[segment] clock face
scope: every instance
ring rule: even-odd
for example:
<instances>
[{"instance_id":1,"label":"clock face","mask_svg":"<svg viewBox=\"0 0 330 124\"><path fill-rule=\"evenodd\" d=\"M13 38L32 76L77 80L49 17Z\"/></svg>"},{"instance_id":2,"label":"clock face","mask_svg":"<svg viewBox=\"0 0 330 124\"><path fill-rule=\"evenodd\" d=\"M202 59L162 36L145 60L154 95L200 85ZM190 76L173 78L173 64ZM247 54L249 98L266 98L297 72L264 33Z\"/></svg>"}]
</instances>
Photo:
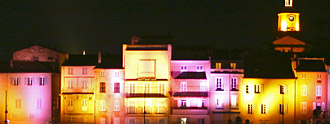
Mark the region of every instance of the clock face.
<instances>
[{"instance_id":1,"label":"clock face","mask_svg":"<svg viewBox=\"0 0 330 124\"><path fill-rule=\"evenodd\" d=\"M294 21L294 17L293 16L289 16L289 19L290 21Z\"/></svg>"}]
</instances>

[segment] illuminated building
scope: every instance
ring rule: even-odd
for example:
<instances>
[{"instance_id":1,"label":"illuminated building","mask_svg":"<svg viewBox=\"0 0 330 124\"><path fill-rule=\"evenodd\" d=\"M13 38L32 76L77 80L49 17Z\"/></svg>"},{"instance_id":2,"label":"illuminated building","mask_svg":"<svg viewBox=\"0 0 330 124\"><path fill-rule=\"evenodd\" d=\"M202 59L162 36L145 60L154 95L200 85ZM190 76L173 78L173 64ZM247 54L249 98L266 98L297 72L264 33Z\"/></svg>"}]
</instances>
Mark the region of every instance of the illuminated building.
<instances>
[{"instance_id":1,"label":"illuminated building","mask_svg":"<svg viewBox=\"0 0 330 124\"><path fill-rule=\"evenodd\" d=\"M120 124L124 123L124 116L125 112L124 101L125 94L124 83L124 69L122 68L121 57L113 56L104 56L106 55L102 56L102 63L98 64L94 69L95 78L94 83L95 81L95 114L96 118L95 123L100 124L106 124L110 123L115 124Z\"/></svg>"},{"instance_id":2,"label":"illuminated building","mask_svg":"<svg viewBox=\"0 0 330 124\"><path fill-rule=\"evenodd\" d=\"M101 62L100 60L101 58L95 55L70 55L68 59L62 64L61 69L61 95L60 93L61 99L61 123L94 123L94 119L95 115L94 110L95 99L94 95L95 91L94 87L94 77L95 75L93 70L96 65Z\"/></svg>"},{"instance_id":3,"label":"illuminated building","mask_svg":"<svg viewBox=\"0 0 330 124\"><path fill-rule=\"evenodd\" d=\"M327 111L327 90L328 92L327 85L327 76L325 64L323 58L298 58L296 62L294 62L296 65L296 75L297 79L296 92L297 98L296 103L297 123L305 123L310 122L313 117L315 122L318 119L312 116L315 110L319 110L318 117L322 119L323 112Z\"/></svg>"},{"instance_id":4,"label":"illuminated building","mask_svg":"<svg viewBox=\"0 0 330 124\"><path fill-rule=\"evenodd\" d=\"M293 4L293 0L285 0L285 6L282 10L278 15L278 31L284 32L291 31L300 31L299 19L299 15L301 15L294 9Z\"/></svg>"},{"instance_id":5,"label":"illuminated building","mask_svg":"<svg viewBox=\"0 0 330 124\"><path fill-rule=\"evenodd\" d=\"M126 96L125 101L125 123L130 124L138 124L142 123L149 124L154 123L165 124L168 122L169 110L169 96L170 68L170 64L172 48L171 45L143 45L135 43L131 45L123 44L123 63L125 75L125 92Z\"/></svg>"},{"instance_id":6,"label":"illuminated building","mask_svg":"<svg viewBox=\"0 0 330 124\"><path fill-rule=\"evenodd\" d=\"M64 61L64 56L65 54L49 48L38 45L36 45L14 52L13 56L13 60L9 62L1 63L1 67L0 78L1 81L0 88L1 93L0 94L1 101L0 105L4 107L0 107L1 112L0 115L1 122L4 122L5 118L11 123L29 124L32 123L37 124L54 123L58 123L59 118L60 114L59 97L60 74L59 69L60 61ZM6 103L8 105L7 109L8 113L5 115L5 107Z\"/></svg>"},{"instance_id":7,"label":"illuminated building","mask_svg":"<svg viewBox=\"0 0 330 124\"><path fill-rule=\"evenodd\" d=\"M210 90L210 94L209 99L210 103L211 123L228 123L229 118L232 122L236 122L236 119L241 119L240 113L242 112L241 99L242 90L243 70L243 62L239 58L231 59L220 57L222 58L217 58L216 56L212 56L212 65L210 77L209 82ZM226 59L224 60L214 60L216 59Z\"/></svg>"}]
</instances>

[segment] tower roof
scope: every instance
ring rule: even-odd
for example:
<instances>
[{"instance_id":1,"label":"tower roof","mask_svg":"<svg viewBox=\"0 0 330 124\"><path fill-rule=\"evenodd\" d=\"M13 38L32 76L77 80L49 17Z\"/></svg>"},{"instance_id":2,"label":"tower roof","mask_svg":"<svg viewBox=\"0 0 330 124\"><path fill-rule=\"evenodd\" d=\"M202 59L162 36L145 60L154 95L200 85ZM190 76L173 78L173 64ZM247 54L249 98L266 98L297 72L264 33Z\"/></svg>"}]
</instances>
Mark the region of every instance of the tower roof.
<instances>
[{"instance_id":1,"label":"tower roof","mask_svg":"<svg viewBox=\"0 0 330 124\"><path fill-rule=\"evenodd\" d=\"M287 13L285 12L294 13L298 13L298 11L293 7L286 7L282 8L283 9L279 12L282 13Z\"/></svg>"}]
</instances>

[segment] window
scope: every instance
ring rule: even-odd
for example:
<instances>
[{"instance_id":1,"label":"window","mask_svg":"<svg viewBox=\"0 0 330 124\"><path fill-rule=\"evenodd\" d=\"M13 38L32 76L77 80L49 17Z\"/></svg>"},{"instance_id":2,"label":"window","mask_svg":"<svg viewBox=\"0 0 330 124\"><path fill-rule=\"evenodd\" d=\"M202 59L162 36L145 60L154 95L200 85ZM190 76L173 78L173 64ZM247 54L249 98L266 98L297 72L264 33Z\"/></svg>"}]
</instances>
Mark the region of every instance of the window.
<instances>
[{"instance_id":1,"label":"window","mask_svg":"<svg viewBox=\"0 0 330 124\"><path fill-rule=\"evenodd\" d=\"M232 69L236 69L236 63L230 63L230 68Z\"/></svg>"},{"instance_id":2,"label":"window","mask_svg":"<svg viewBox=\"0 0 330 124\"><path fill-rule=\"evenodd\" d=\"M16 108L21 108L21 99L16 99L15 106L16 104Z\"/></svg>"},{"instance_id":3,"label":"window","mask_svg":"<svg viewBox=\"0 0 330 124\"><path fill-rule=\"evenodd\" d=\"M180 91L182 92L186 92L187 90L187 82L181 82L180 87Z\"/></svg>"},{"instance_id":4,"label":"window","mask_svg":"<svg viewBox=\"0 0 330 124\"><path fill-rule=\"evenodd\" d=\"M301 113L303 114L307 114L307 102L301 102Z\"/></svg>"},{"instance_id":5,"label":"window","mask_svg":"<svg viewBox=\"0 0 330 124\"><path fill-rule=\"evenodd\" d=\"M159 119L159 124L165 124L165 119Z\"/></svg>"},{"instance_id":6,"label":"window","mask_svg":"<svg viewBox=\"0 0 330 124\"><path fill-rule=\"evenodd\" d=\"M322 102L321 110L324 112L325 110L325 102Z\"/></svg>"},{"instance_id":7,"label":"window","mask_svg":"<svg viewBox=\"0 0 330 124\"><path fill-rule=\"evenodd\" d=\"M144 93L150 93L151 89L151 84L150 83L146 83L145 81L144 86Z\"/></svg>"},{"instance_id":8,"label":"window","mask_svg":"<svg viewBox=\"0 0 330 124\"><path fill-rule=\"evenodd\" d=\"M82 68L82 74L87 74L87 68Z\"/></svg>"},{"instance_id":9,"label":"window","mask_svg":"<svg viewBox=\"0 0 330 124\"><path fill-rule=\"evenodd\" d=\"M232 90L235 90L236 92L237 88L237 78L231 78L231 86Z\"/></svg>"},{"instance_id":10,"label":"window","mask_svg":"<svg viewBox=\"0 0 330 124\"><path fill-rule=\"evenodd\" d=\"M118 71L115 72L115 77L119 77L120 76L120 72Z\"/></svg>"},{"instance_id":11,"label":"window","mask_svg":"<svg viewBox=\"0 0 330 124\"><path fill-rule=\"evenodd\" d=\"M249 94L249 85L246 85L246 94Z\"/></svg>"},{"instance_id":12,"label":"window","mask_svg":"<svg viewBox=\"0 0 330 124\"><path fill-rule=\"evenodd\" d=\"M28 86L32 86L33 82L33 79L31 77L27 77L29 78L26 78L26 85Z\"/></svg>"},{"instance_id":13,"label":"window","mask_svg":"<svg viewBox=\"0 0 330 124\"><path fill-rule=\"evenodd\" d=\"M198 124L205 124L205 120L203 119L198 119Z\"/></svg>"},{"instance_id":14,"label":"window","mask_svg":"<svg viewBox=\"0 0 330 124\"><path fill-rule=\"evenodd\" d=\"M73 73L73 68L68 68L68 75L72 75Z\"/></svg>"},{"instance_id":15,"label":"window","mask_svg":"<svg viewBox=\"0 0 330 124\"><path fill-rule=\"evenodd\" d=\"M42 103L41 99L37 99L37 109L41 109L42 107Z\"/></svg>"},{"instance_id":16,"label":"window","mask_svg":"<svg viewBox=\"0 0 330 124\"><path fill-rule=\"evenodd\" d=\"M322 86L316 86L316 96L322 96Z\"/></svg>"},{"instance_id":17,"label":"window","mask_svg":"<svg viewBox=\"0 0 330 124\"><path fill-rule=\"evenodd\" d=\"M253 114L253 110L252 112L253 108L252 110L253 105L252 104L248 104L248 114Z\"/></svg>"},{"instance_id":18,"label":"window","mask_svg":"<svg viewBox=\"0 0 330 124\"><path fill-rule=\"evenodd\" d=\"M321 74L317 74L317 80L321 80Z\"/></svg>"},{"instance_id":19,"label":"window","mask_svg":"<svg viewBox=\"0 0 330 124\"><path fill-rule=\"evenodd\" d=\"M185 107L183 108L187 107L187 101L185 100L181 100L181 107Z\"/></svg>"},{"instance_id":20,"label":"window","mask_svg":"<svg viewBox=\"0 0 330 124\"><path fill-rule=\"evenodd\" d=\"M40 86L44 86L46 83L46 78L44 77L39 77L39 84Z\"/></svg>"},{"instance_id":21,"label":"window","mask_svg":"<svg viewBox=\"0 0 330 124\"><path fill-rule=\"evenodd\" d=\"M215 102L216 100L216 108L218 109L222 109L223 107L223 97L219 95L216 95Z\"/></svg>"},{"instance_id":22,"label":"window","mask_svg":"<svg viewBox=\"0 0 330 124\"><path fill-rule=\"evenodd\" d=\"M200 91L202 92L206 92L207 90L207 88L206 83L202 82L201 84L200 82Z\"/></svg>"},{"instance_id":23,"label":"window","mask_svg":"<svg viewBox=\"0 0 330 124\"><path fill-rule=\"evenodd\" d=\"M220 77L216 77L215 81L216 79L216 85L217 89L215 90L223 90L222 78Z\"/></svg>"},{"instance_id":24,"label":"window","mask_svg":"<svg viewBox=\"0 0 330 124\"><path fill-rule=\"evenodd\" d=\"M82 81L82 89L87 89L87 85L88 85L87 81Z\"/></svg>"},{"instance_id":25,"label":"window","mask_svg":"<svg viewBox=\"0 0 330 124\"><path fill-rule=\"evenodd\" d=\"M266 114L266 104L261 104L261 114Z\"/></svg>"},{"instance_id":26,"label":"window","mask_svg":"<svg viewBox=\"0 0 330 124\"><path fill-rule=\"evenodd\" d=\"M129 93L135 93L135 83L130 83L129 86Z\"/></svg>"},{"instance_id":27,"label":"window","mask_svg":"<svg viewBox=\"0 0 330 124\"><path fill-rule=\"evenodd\" d=\"M106 124L106 118L100 118L100 124Z\"/></svg>"},{"instance_id":28,"label":"window","mask_svg":"<svg viewBox=\"0 0 330 124\"><path fill-rule=\"evenodd\" d=\"M222 63L218 62L216 64L216 69L221 69L221 64Z\"/></svg>"},{"instance_id":29,"label":"window","mask_svg":"<svg viewBox=\"0 0 330 124\"><path fill-rule=\"evenodd\" d=\"M144 119L145 123L144 121L144 124L150 124L150 119Z\"/></svg>"},{"instance_id":30,"label":"window","mask_svg":"<svg viewBox=\"0 0 330 124\"><path fill-rule=\"evenodd\" d=\"M106 101L104 100L100 100L100 111L106 111Z\"/></svg>"},{"instance_id":31,"label":"window","mask_svg":"<svg viewBox=\"0 0 330 124\"><path fill-rule=\"evenodd\" d=\"M260 84L256 84L254 85L255 93L260 93Z\"/></svg>"},{"instance_id":32,"label":"window","mask_svg":"<svg viewBox=\"0 0 330 124\"><path fill-rule=\"evenodd\" d=\"M302 74L302 79L306 79L306 74Z\"/></svg>"},{"instance_id":33,"label":"window","mask_svg":"<svg viewBox=\"0 0 330 124\"><path fill-rule=\"evenodd\" d=\"M286 114L287 112L287 104L279 104L279 114Z\"/></svg>"},{"instance_id":34,"label":"window","mask_svg":"<svg viewBox=\"0 0 330 124\"><path fill-rule=\"evenodd\" d=\"M231 95L231 108L237 108L237 95Z\"/></svg>"},{"instance_id":35,"label":"window","mask_svg":"<svg viewBox=\"0 0 330 124\"><path fill-rule=\"evenodd\" d=\"M106 91L106 83L104 82L100 82L100 93L105 93Z\"/></svg>"},{"instance_id":36,"label":"window","mask_svg":"<svg viewBox=\"0 0 330 124\"><path fill-rule=\"evenodd\" d=\"M14 78L11 78L11 85L16 86L18 86L20 83L20 78L16 77L12 77Z\"/></svg>"},{"instance_id":37,"label":"window","mask_svg":"<svg viewBox=\"0 0 330 124\"><path fill-rule=\"evenodd\" d=\"M38 61L38 57L36 56L34 56L33 59L33 61Z\"/></svg>"},{"instance_id":38,"label":"window","mask_svg":"<svg viewBox=\"0 0 330 124\"><path fill-rule=\"evenodd\" d=\"M147 113L151 113L151 106L152 106L150 98L149 100L147 100L149 99L145 100L145 112Z\"/></svg>"},{"instance_id":39,"label":"window","mask_svg":"<svg viewBox=\"0 0 330 124\"><path fill-rule=\"evenodd\" d=\"M68 105L68 109L67 107L68 111L73 111L73 100L72 99L68 99L67 103Z\"/></svg>"},{"instance_id":40,"label":"window","mask_svg":"<svg viewBox=\"0 0 330 124\"><path fill-rule=\"evenodd\" d=\"M114 118L114 124L120 124L120 118Z\"/></svg>"},{"instance_id":41,"label":"window","mask_svg":"<svg viewBox=\"0 0 330 124\"><path fill-rule=\"evenodd\" d=\"M165 94L165 87L164 83L159 83L158 86L158 90L160 94Z\"/></svg>"},{"instance_id":42,"label":"window","mask_svg":"<svg viewBox=\"0 0 330 124\"><path fill-rule=\"evenodd\" d=\"M120 93L120 83L114 83L114 93Z\"/></svg>"},{"instance_id":43,"label":"window","mask_svg":"<svg viewBox=\"0 0 330 124\"><path fill-rule=\"evenodd\" d=\"M143 59L139 61L139 77L155 77L156 61L155 59Z\"/></svg>"},{"instance_id":44,"label":"window","mask_svg":"<svg viewBox=\"0 0 330 124\"><path fill-rule=\"evenodd\" d=\"M100 72L100 76L103 76L101 77L106 76L106 72L105 71L102 71Z\"/></svg>"},{"instance_id":45,"label":"window","mask_svg":"<svg viewBox=\"0 0 330 124\"><path fill-rule=\"evenodd\" d=\"M135 119L129 119L129 124L135 124Z\"/></svg>"},{"instance_id":46,"label":"window","mask_svg":"<svg viewBox=\"0 0 330 124\"><path fill-rule=\"evenodd\" d=\"M82 102L81 104L82 106L82 111L87 111L87 99L82 99L81 103Z\"/></svg>"},{"instance_id":47,"label":"window","mask_svg":"<svg viewBox=\"0 0 330 124\"><path fill-rule=\"evenodd\" d=\"M280 94L285 94L285 89L286 91L285 86L285 85L280 85Z\"/></svg>"},{"instance_id":48,"label":"window","mask_svg":"<svg viewBox=\"0 0 330 124\"><path fill-rule=\"evenodd\" d=\"M135 113L135 105L136 107L135 103L137 103L133 100L130 100L128 105L129 109L128 113Z\"/></svg>"},{"instance_id":49,"label":"window","mask_svg":"<svg viewBox=\"0 0 330 124\"><path fill-rule=\"evenodd\" d=\"M165 100L159 100L158 103L158 113L166 113L166 104Z\"/></svg>"},{"instance_id":50,"label":"window","mask_svg":"<svg viewBox=\"0 0 330 124\"><path fill-rule=\"evenodd\" d=\"M201 108L205 107L205 100L198 100L198 107L203 107Z\"/></svg>"},{"instance_id":51,"label":"window","mask_svg":"<svg viewBox=\"0 0 330 124\"><path fill-rule=\"evenodd\" d=\"M187 124L187 118L180 118L180 124Z\"/></svg>"},{"instance_id":52,"label":"window","mask_svg":"<svg viewBox=\"0 0 330 124\"><path fill-rule=\"evenodd\" d=\"M196 67L196 71L203 71L204 70L203 65L197 65Z\"/></svg>"},{"instance_id":53,"label":"window","mask_svg":"<svg viewBox=\"0 0 330 124\"><path fill-rule=\"evenodd\" d=\"M307 85L302 85L301 88L301 96L307 96Z\"/></svg>"},{"instance_id":54,"label":"window","mask_svg":"<svg viewBox=\"0 0 330 124\"><path fill-rule=\"evenodd\" d=\"M68 81L68 89L73 89L73 81Z\"/></svg>"},{"instance_id":55,"label":"window","mask_svg":"<svg viewBox=\"0 0 330 124\"><path fill-rule=\"evenodd\" d=\"M182 65L181 64L180 69L182 72L189 70L188 69L187 65Z\"/></svg>"},{"instance_id":56,"label":"window","mask_svg":"<svg viewBox=\"0 0 330 124\"><path fill-rule=\"evenodd\" d=\"M120 101L118 100L114 100L114 111L120 111Z\"/></svg>"}]
</instances>

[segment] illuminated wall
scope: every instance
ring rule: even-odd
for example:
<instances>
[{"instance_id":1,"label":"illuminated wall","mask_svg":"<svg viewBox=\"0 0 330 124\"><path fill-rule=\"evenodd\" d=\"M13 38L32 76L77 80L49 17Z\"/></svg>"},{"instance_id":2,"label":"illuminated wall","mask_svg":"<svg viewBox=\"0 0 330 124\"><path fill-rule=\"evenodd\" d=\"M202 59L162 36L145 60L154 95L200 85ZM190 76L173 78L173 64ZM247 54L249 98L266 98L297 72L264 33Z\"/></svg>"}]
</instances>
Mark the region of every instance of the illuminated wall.
<instances>
[{"instance_id":1,"label":"illuminated wall","mask_svg":"<svg viewBox=\"0 0 330 124\"><path fill-rule=\"evenodd\" d=\"M294 123L294 111L295 105L294 101L295 91L295 79L272 79L250 78L244 78L242 86L240 90L241 90L242 95L241 99L242 109L241 115L244 123L248 119L251 123L257 124L265 122L266 123L279 123L283 121L283 119L285 123Z\"/></svg>"}]
</instances>

